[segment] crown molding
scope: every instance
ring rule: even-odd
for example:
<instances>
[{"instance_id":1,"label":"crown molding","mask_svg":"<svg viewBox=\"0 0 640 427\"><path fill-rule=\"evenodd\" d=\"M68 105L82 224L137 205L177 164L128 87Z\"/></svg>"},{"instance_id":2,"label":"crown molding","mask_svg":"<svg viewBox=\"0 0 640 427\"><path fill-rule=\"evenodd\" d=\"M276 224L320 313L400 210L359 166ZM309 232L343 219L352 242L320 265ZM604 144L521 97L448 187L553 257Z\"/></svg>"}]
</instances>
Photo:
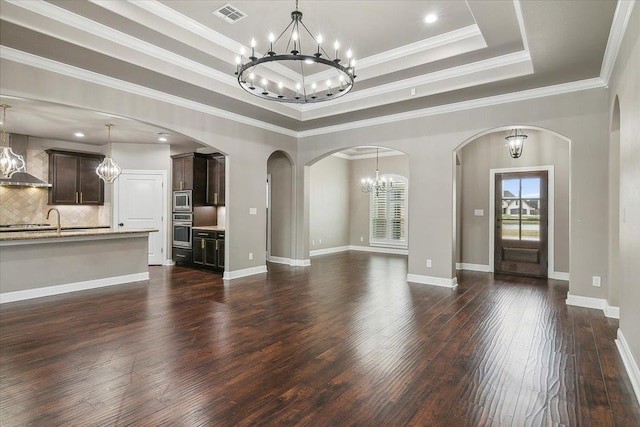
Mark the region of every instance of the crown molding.
<instances>
[{"instance_id":1,"label":"crown molding","mask_svg":"<svg viewBox=\"0 0 640 427\"><path fill-rule=\"evenodd\" d=\"M235 56L243 46L248 52L251 48L236 41L200 23L156 0L139 1L127 0L132 4L163 19L172 24L176 25L226 49L230 50L230 55ZM269 68L281 75L295 82L300 80L300 74L280 64L271 63L264 66ZM262 56L260 52L256 52L257 56ZM232 62L230 68L235 66Z\"/></svg>"},{"instance_id":2,"label":"crown molding","mask_svg":"<svg viewBox=\"0 0 640 427\"><path fill-rule=\"evenodd\" d=\"M605 82L608 85L623 38L630 19L632 11L636 1L634 0L619 0L617 4L608 39L601 69L600 76Z\"/></svg>"},{"instance_id":3,"label":"crown molding","mask_svg":"<svg viewBox=\"0 0 640 427\"><path fill-rule=\"evenodd\" d=\"M487 82L486 72L491 71L490 81L495 81L501 78L511 78L532 73L533 69L529 52L521 51L455 67L367 89L354 91L350 93L348 97L339 98L331 101L331 106L343 105L350 110L368 108L381 105L388 104L387 100L382 99L382 95L403 91L407 93L414 88L441 83L441 87L428 89L426 93L422 93L421 97L457 88L472 86L476 84ZM312 111L321 111L327 107L316 104L301 105L303 121L327 116L319 112L309 117ZM477 78L461 83L459 79L475 75ZM367 99L374 100L366 104L361 101ZM401 99L409 99L408 95L401 95Z\"/></svg>"},{"instance_id":4,"label":"crown molding","mask_svg":"<svg viewBox=\"0 0 640 427\"><path fill-rule=\"evenodd\" d=\"M225 86L215 88L216 92L229 96L235 97L255 106L263 108L270 108L258 98L250 95L238 86L237 81L233 76L184 57L91 20L44 1L36 0L26 2L17 0L3 0L10 4L51 19L75 29L103 39L116 44L126 49L130 49L154 59L171 64L190 73L194 73L205 78L205 82L193 79L189 80L183 74L182 79L189 83L204 88L211 89L211 80L221 83ZM66 37L46 31L24 22L16 21L10 16L4 15L3 19L75 44L89 48L87 44L75 39L71 40ZM276 111L284 116L300 120L300 112L291 104L278 104ZM153 70L153 66L137 61L135 65ZM101 51L101 53L119 58L114 52ZM93 1L98 5L102 6L102 1ZM122 59L127 62L133 62L129 59Z\"/></svg>"},{"instance_id":5,"label":"crown molding","mask_svg":"<svg viewBox=\"0 0 640 427\"><path fill-rule=\"evenodd\" d=\"M545 97L586 90L607 87L601 77L522 91L488 97L433 107L373 118L298 132L298 138L302 138L332 133L395 122L478 108Z\"/></svg>"},{"instance_id":6,"label":"crown molding","mask_svg":"<svg viewBox=\"0 0 640 427\"><path fill-rule=\"evenodd\" d=\"M436 36L373 55L358 60L357 64L358 74L362 74L364 70L387 63L400 60L407 57L415 58L419 57L428 58L425 52L456 43L460 43L473 39L478 39L482 41L481 46L477 46L466 49L468 51L487 47L486 43L478 26L474 24ZM310 76L307 80L310 82L317 82L329 79L334 75L330 69ZM362 81L377 77L390 71L383 73L373 73L367 77L357 80ZM412 66L421 65L433 60L424 60L414 64Z\"/></svg>"},{"instance_id":7,"label":"crown molding","mask_svg":"<svg viewBox=\"0 0 640 427\"><path fill-rule=\"evenodd\" d=\"M158 59L171 63L179 65L183 68L191 70L229 86L236 86L235 80L232 76L166 50L97 22L68 11L53 4L38 0L26 1L4 0L11 4L73 27L77 29L116 43L124 47L129 48ZM72 40L76 45L78 40Z\"/></svg>"},{"instance_id":8,"label":"crown molding","mask_svg":"<svg viewBox=\"0 0 640 427\"><path fill-rule=\"evenodd\" d=\"M302 138L326 134L412 119L526 100L580 91L607 87L605 82L601 77L488 97L384 116L361 120L343 124L324 127L299 132L193 101L99 74L4 46L0 46L0 58L96 84L149 98L201 112L270 131L297 138Z\"/></svg>"},{"instance_id":9,"label":"crown molding","mask_svg":"<svg viewBox=\"0 0 640 427\"><path fill-rule=\"evenodd\" d=\"M338 152L331 154L333 156L348 160L359 160L380 157L389 157L406 155L405 153L394 150L389 151L391 152L382 152L377 155L374 153L361 154L353 155L347 154L343 152Z\"/></svg>"},{"instance_id":10,"label":"crown molding","mask_svg":"<svg viewBox=\"0 0 640 427\"><path fill-rule=\"evenodd\" d=\"M127 82L69 65L20 51L4 46L0 46L0 57L4 60L8 60L95 84L171 104L245 124L266 130L297 138L297 132L292 130L234 113L176 96L135 84Z\"/></svg>"},{"instance_id":11,"label":"crown molding","mask_svg":"<svg viewBox=\"0 0 640 427\"><path fill-rule=\"evenodd\" d=\"M528 41L524 24L524 20L522 12L520 0L513 0L514 5L514 9L519 28L520 34L522 39L523 45L524 50L528 52L530 51Z\"/></svg>"}]
</instances>

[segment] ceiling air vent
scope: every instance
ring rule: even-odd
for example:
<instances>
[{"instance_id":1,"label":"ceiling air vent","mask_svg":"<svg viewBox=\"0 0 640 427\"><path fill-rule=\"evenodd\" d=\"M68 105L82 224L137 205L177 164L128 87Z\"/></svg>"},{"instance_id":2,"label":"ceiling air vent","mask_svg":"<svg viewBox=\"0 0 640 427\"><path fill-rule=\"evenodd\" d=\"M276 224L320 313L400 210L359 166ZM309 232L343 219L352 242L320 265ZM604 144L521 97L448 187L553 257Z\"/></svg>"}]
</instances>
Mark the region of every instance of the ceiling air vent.
<instances>
[{"instance_id":1,"label":"ceiling air vent","mask_svg":"<svg viewBox=\"0 0 640 427\"><path fill-rule=\"evenodd\" d=\"M231 24L235 23L247 16L247 14L235 8L230 4L228 3L213 12L213 14L221 18L227 22Z\"/></svg>"}]
</instances>

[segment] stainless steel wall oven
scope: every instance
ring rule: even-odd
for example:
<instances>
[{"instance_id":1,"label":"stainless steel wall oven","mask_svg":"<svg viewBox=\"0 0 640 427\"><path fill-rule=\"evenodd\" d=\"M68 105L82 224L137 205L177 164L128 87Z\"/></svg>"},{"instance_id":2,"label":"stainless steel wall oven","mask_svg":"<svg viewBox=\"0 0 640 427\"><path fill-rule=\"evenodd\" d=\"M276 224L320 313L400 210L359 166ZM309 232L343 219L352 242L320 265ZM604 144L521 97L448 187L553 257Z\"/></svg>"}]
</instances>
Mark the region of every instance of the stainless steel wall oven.
<instances>
[{"instance_id":1,"label":"stainless steel wall oven","mask_svg":"<svg viewBox=\"0 0 640 427\"><path fill-rule=\"evenodd\" d=\"M193 214L189 213L173 213L173 245L174 247L191 249L192 245L192 236Z\"/></svg>"}]
</instances>

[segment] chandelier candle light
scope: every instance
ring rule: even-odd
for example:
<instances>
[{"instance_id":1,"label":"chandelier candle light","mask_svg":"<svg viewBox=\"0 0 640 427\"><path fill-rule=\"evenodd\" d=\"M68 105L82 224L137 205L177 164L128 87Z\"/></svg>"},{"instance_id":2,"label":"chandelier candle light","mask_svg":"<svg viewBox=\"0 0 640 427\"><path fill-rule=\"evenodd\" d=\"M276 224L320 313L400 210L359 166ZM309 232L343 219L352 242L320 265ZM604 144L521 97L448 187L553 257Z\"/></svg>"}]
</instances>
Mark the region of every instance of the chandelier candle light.
<instances>
[{"instance_id":1,"label":"chandelier candle light","mask_svg":"<svg viewBox=\"0 0 640 427\"><path fill-rule=\"evenodd\" d=\"M12 149L8 144L6 138L6 109L11 107L5 104L0 105L3 110L2 123L2 143L0 155L0 178L5 179L11 178L16 172L25 172L25 162L23 157L14 153Z\"/></svg>"},{"instance_id":2,"label":"chandelier candle light","mask_svg":"<svg viewBox=\"0 0 640 427\"><path fill-rule=\"evenodd\" d=\"M300 104L320 102L341 97L350 91L353 87L355 76L355 60L350 49L346 53L347 61L344 65L339 57L339 41L334 42L334 55L332 59L322 46L323 40L321 35L314 37L302 21L303 14L298 9L298 1L296 0L296 8L291 14L291 21L277 38L272 32L268 37L268 50L260 59L256 55L257 42L253 38L250 43L251 55L244 64L246 52L244 46L240 50L240 55L235 58L237 79L240 86L248 92L261 98L287 103L296 103ZM274 75L273 64L299 68L300 80L269 81L268 77ZM313 54L302 54L303 37L306 33L314 42ZM282 49L283 53L275 53L279 41Z\"/></svg>"},{"instance_id":3,"label":"chandelier candle light","mask_svg":"<svg viewBox=\"0 0 640 427\"><path fill-rule=\"evenodd\" d=\"M108 130L107 155L96 169L96 173L101 179L107 183L113 183L117 179L121 172L121 169L119 165L112 160L111 155L111 141L110 137L112 124L105 124Z\"/></svg>"},{"instance_id":4,"label":"chandelier candle light","mask_svg":"<svg viewBox=\"0 0 640 427\"><path fill-rule=\"evenodd\" d=\"M379 160L378 155L379 150L380 149L376 148L376 161L375 180L370 177L362 179L361 184L361 191L367 193L373 193L377 196L381 193L388 191L393 187L393 183L392 179L386 180L384 177L380 178L380 173L378 165Z\"/></svg>"},{"instance_id":5,"label":"chandelier candle light","mask_svg":"<svg viewBox=\"0 0 640 427\"><path fill-rule=\"evenodd\" d=\"M521 133L518 133L518 129L514 129L513 134L512 134L504 138L506 139L509 151L511 157L515 159L521 157L525 140L529 137Z\"/></svg>"}]
</instances>

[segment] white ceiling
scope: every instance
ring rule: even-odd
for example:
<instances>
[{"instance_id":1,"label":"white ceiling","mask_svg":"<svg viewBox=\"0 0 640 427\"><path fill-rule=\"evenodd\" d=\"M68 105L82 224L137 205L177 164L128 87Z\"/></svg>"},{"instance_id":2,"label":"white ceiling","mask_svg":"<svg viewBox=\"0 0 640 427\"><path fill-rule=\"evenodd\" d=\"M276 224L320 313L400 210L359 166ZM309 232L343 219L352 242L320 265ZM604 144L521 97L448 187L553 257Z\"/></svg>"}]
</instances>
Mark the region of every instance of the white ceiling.
<instances>
[{"instance_id":1,"label":"white ceiling","mask_svg":"<svg viewBox=\"0 0 640 427\"><path fill-rule=\"evenodd\" d=\"M505 0L501 1L358 1L300 0L299 5L305 25L314 33L321 33L329 45L337 38L344 49L351 48L358 61L355 89L338 100L309 105L286 105L253 97L236 85L234 60L241 46L248 48L251 38L256 37L258 53L264 53L268 32L280 33L288 23L295 1L230 1L233 6L248 14L247 18L230 25L211 13L227 1L113 0L0 0L0 41L3 59L54 68L63 74L80 75L99 84L133 88L150 96L162 96L223 113L239 121L246 120L294 133L460 102L599 78L617 2L608 0L592 1ZM25 125L16 109L14 123L26 132L53 132L59 124L61 135L84 121L97 130L85 132L88 141L99 141L104 117L57 106L37 107L33 104L24 104L34 113ZM166 131L120 119L113 136L152 142L153 133ZM297 73L284 67L273 67L264 74L293 86ZM437 13L439 21L427 25L423 19L427 13Z\"/></svg>"}]
</instances>

